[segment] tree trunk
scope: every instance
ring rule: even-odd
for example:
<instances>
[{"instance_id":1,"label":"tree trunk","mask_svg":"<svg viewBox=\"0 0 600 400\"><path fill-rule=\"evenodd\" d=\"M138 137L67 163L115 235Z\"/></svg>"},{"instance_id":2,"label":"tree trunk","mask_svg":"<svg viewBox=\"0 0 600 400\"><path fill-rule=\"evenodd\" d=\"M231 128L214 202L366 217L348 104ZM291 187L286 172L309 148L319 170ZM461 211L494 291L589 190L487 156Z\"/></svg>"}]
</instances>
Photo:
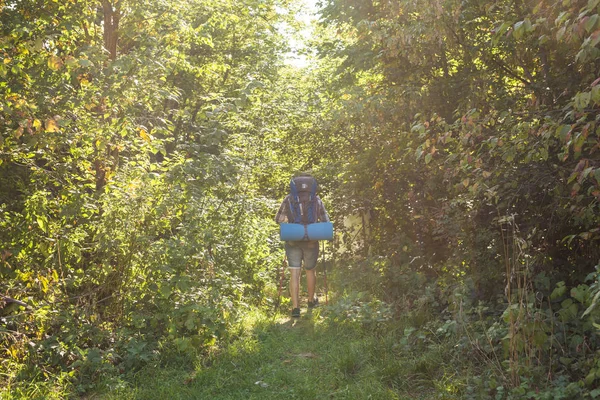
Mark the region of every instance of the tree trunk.
<instances>
[{"instance_id":1,"label":"tree trunk","mask_svg":"<svg viewBox=\"0 0 600 400\"><path fill-rule=\"evenodd\" d=\"M120 0L114 0L114 6L110 0L102 0L103 13L104 17L104 46L109 52L111 60L115 60L117 55L118 28L121 15L120 12Z\"/></svg>"}]
</instances>

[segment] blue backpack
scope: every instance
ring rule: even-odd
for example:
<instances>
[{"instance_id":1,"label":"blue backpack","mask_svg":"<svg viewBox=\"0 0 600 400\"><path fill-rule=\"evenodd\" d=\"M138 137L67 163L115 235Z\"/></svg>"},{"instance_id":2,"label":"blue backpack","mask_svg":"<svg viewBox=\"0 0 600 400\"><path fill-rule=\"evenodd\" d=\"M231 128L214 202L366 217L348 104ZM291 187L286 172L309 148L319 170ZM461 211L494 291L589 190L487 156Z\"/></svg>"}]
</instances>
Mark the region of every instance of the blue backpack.
<instances>
[{"instance_id":1,"label":"blue backpack","mask_svg":"<svg viewBox=\"0 0 600 400\"><path fill-rule=\"evenodd\" d=\"M290 183L290 215L288 215L288 220L293 223L300 224L311 224L316 222L318 218L317 199L316 195L317 187L316 179L310 176L301 176L292 179Z\"/></svg>"},{"instance_id":2,"label":"blue backpack","mask_svg":"<svg viewBox=\"0 0 600 400\"><path fill-rule=\"evenodd\" d=\"M290 183L290 189L288 219L289 223L280 223L280 236L281 240L288 241L322 240L333 240L333 224L330 222L318 222L320 212L316 194L317 188L317 182L312 176L301 176L292 179Z\"/></svg>"}]
</instances>

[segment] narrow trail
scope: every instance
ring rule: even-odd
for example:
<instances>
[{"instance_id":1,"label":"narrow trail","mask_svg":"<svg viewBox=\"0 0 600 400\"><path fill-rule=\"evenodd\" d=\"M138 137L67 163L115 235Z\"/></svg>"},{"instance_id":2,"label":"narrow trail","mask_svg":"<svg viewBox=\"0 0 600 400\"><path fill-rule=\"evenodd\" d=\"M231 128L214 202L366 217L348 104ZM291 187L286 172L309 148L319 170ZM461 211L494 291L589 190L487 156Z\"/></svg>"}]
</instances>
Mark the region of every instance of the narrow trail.
<instances>
[{"instance_id":1,"label":"narrow trail","mask_svg":"<svg viewBox=\"0 0 600 400\"><path fill-rule=\"evenodd\" d=\"M192 371L170 367L143 371L137 375L134 383L113 392L108 398L121 399L424 399L431 398L431 392L427 395L422 391L423 387L403 374L403 363L399 360L392 336L378 337L372 332L368 334L359 325L333 321L326 309L318 308L308 314L304 308L301 319L294 319L281 315L268 317L258 314L249 318L249 323L243 334L223 351L199 365ZM417 388L413 393L409 386Z\"/></svg>"}]
</instances>

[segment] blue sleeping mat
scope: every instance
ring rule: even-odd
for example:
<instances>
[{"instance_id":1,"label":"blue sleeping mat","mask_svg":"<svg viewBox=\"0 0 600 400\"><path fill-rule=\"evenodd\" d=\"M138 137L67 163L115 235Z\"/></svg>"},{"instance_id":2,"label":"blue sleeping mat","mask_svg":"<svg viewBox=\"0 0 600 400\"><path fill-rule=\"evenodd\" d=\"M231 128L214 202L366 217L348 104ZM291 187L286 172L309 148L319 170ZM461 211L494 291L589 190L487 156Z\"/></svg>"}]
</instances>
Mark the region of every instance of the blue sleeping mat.
<instances>
[{"instance_id":1,"label":"blue sleeping mat","mask_svg":"<svg viewBox=\"0 0 600 400\"><path fill-rule=\"evenodd\" d=\"M333 240L333 224L330 222L320 222L306 225L291 223L280 223L280 240L285 241L319 240ZM306 233L308 238L304 237Z\"/></svg>"}]
</instances>

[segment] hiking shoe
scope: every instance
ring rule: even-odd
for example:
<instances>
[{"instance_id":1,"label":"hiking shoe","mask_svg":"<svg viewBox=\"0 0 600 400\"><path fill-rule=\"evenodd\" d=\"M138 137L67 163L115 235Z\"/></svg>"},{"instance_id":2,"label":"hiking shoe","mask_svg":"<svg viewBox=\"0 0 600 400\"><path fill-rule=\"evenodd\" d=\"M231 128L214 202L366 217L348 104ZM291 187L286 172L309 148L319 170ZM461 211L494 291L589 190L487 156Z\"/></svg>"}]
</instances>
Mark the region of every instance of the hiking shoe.
<instances>
[{"instance_id":1,"label":"hiking shoe","mask_svg":"<svg viewBox=\"0 0 600 400\"><path fill-rule=\"evenodd\" d=\"M300 308L294 308L292 311L291 316L294 318L299 318L300 316Z\"/></svg>"},{"instance_id":2,"label":"hiking shoe","mask_svg":"<svg viewBox=\"0 0 600 400\"><path fill-rule=\"evenodd\" d=\"M317 297L316 296L312 302L310 300L308 303L308 308L311 309L317 307L319 305L319 301Z\"/></svg>"}]
</instances>

